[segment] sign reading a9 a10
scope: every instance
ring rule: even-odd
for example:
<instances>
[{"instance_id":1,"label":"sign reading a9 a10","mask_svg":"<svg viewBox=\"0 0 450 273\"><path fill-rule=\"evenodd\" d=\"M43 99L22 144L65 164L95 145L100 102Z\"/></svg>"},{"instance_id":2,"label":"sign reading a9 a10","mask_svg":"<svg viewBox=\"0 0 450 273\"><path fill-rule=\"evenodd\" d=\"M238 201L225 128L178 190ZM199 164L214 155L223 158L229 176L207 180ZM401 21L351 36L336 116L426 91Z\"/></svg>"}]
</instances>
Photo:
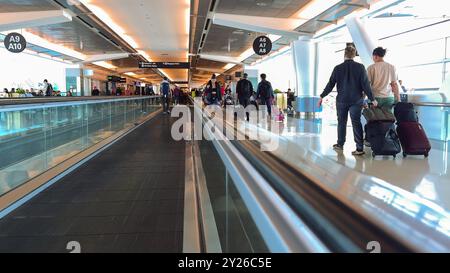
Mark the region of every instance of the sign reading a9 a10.
<instances>
[{"instance_id":1,"label":"sign reading a9 a10","mask_svg":"<svg viewBox=\"0 0 450 273\"><path fill-rule=\"evenodd\" d=\"M26 40L23 35L22 35L18 33L10 33L5 37L4 41L4 45L7 50L13 53L19 53L23 52L26 48L27 43Z\"/></svg>"}]
</instances>

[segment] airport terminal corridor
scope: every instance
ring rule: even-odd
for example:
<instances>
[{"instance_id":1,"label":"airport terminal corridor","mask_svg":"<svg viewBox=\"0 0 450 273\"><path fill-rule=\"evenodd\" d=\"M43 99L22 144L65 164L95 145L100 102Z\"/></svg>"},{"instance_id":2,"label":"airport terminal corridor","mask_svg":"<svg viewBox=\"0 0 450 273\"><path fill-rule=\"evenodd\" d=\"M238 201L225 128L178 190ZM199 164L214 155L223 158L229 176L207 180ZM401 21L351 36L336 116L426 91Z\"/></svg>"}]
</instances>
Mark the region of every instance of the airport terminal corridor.
<instances>
[{"instance_id":1,"label":"airport terminal corridor","mask_svg":"<svg viewBox=\"0 0 450 273\"><path fill-rule=\"evenodd\" d=\"M217 270L226 268L216 258L230 259L229 271L236 269L236 255L242 256L246 269L280 269L282 258L297 265L302 254L443 253L450 253L450 2L446 0L27 0L0 0L0 253L90 253L164 254L147 259L177 269Z\"/></svg>"}]
</instances>

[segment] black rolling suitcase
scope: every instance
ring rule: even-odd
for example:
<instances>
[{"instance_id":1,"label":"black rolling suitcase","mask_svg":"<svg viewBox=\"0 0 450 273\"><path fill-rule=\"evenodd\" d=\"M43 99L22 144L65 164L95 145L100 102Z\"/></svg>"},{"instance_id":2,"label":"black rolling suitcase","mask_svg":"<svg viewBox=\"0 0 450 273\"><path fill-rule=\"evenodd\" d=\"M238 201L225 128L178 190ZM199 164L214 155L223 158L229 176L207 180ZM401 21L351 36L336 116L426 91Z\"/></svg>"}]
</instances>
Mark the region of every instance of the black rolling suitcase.
<instances>
[{"instance_id":1,"label":"black rolling suitcase","mask_svg":"<svg viewBox=\"0 0 450 273\"><path fill-rule=\"evenodd\" d=\"M397 121L398 124L404 122L418 122L418 116L413 104L404 102L400 102L395 105L394 110L395 117Z\"/></svg>"},{"instance_id":2,"label":"black rolling suitcase","mask_svg":"<svg viewBox=\"0 0 450 273\"><path fill-rule=\"evenodd\" d=\"M365 127L366 135L366 140L369 142L372 149L372 156L392 156L395 158L401 151L401 145L397 134L395 128L395 118L393 114L381 108L376 108L372 107L364 110L363 113L364 116L368 122Z\"/></svg>"},{"instance_id":3,"label":"black rolling suitcase","mask_svg":"<svg viewBox=\"0 0 450 273\"><path fill-rule=\"evenodd\" d=\"M373 121L368 123L366 127L366 138L370 143L372 150L372 156L392 156L395 158L401 151L401 147L399 139L397 134L395 130L395 123L388 121Z\"/></svg>"}]
</instances>

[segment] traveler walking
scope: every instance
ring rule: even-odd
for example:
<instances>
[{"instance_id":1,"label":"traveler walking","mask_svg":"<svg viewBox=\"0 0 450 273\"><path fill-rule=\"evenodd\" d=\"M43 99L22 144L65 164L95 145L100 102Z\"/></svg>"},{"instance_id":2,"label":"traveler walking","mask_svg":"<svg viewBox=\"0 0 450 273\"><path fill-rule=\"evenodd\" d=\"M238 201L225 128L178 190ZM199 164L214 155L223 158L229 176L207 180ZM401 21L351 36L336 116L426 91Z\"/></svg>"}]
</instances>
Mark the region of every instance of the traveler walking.
<instances>
[{"instance_id":1,"label":"traveler walking","mask_svg":"<svg viewBox=\"0 0 450 273\"><path fill-rule=\"evenodd\" d=\"M403 92L406 93L408 92L408 89L404 86L403 81L404 80L399 80L398 82Z\"/></svg>"},{"instance_id":2,"label":"traveler walking","mask_svg":"<svg viewBox=\"0 0 450 273\"><path fill-rule=\"evenodd\" d=\"M368 67L367 71L369 80L371 84L372 91L375 98L378 102L378 106L383 108L388 111L392 112L395 102L400 102L401 98L400 97L399 87L397 81L398 80L395 66L384 61L384 59L387 50L379 47L373 51L373 60L375 63Z\"/></svg>"},{"instance_id":3,"label":"traveler walking","mask_svg":"<svg viewBox=\"0 0 450 273\"><path fill-rule=\"evenodd\" d=\"M271 116L272 114L272 105L274 98L274 92L272 86L270 82L266 80L267 76L266 74L261 74L261 81L258 86L257 90L256 99L259 100L260 105L266 105L267 107L268 115Z\"/></svg>"},{"instance_id":4,"label":"traveler walking","mask_svg":"<svg viewBox=\"0 0 450 273\"><path fill-rule=\"evenodd\" d=\"M204 94L205 104L208 105L221 105L222 97L221 95L220 84L217 82L215 74L213 74L211 80L207 83Z\"/></svg>"},{"instance_id":5,"label":"traveler walking","mask_svg":"<svg viewBox=\"0 0 450 273\"><path fill-rule=\"evenodd\" d=\"M164 79L161 84L160 88L160 92L162 96L163 109L163 113L166 114L170 114L169 107L170 88L170 84L167 77L164 77Z\"/></svg>"},{"instance_id":6,"label":"traveler walking","mask_svg":"<svg viewBox=\"0 0 450 273\"><path fill-rule=\"evenodd\" d=\"M100 91L95 85L92 91L92 96L100 96Z\"/></svg>"},{"instance_id":7,"label":"traveler walking","mask_svg":"<svg viewBox=\"0 0 450 273\"><path fill-rule=\"evenodd\" d=\"M45 78L44 83L43 89L45 93L45 96L53 96L53 86L49 83L47 79L46 80Z\"/></svg>"},{"instance_id":8,"label":"traveler walking","mask_svg":"<svg viewBox=\"0 0 450 273\"><path fill-rule=\"evenodd\" d=\"M250 99L254 92L253 86L251 82L251 81L248 80L248 74L244 72L243 79L239 80L236 87L236 93L238 97L239 104L245 109L250 103ZM249 113L246 113L247 116L247 120L249 120Z\"/></svg>"},{"instance_id":9,"label":"traveler walking","mask_svg":"<svg viewBox=\"0 0 450 273\"><path fill-rule=\"evenodd\" d=\"M181 91L178 86L175 86L173 92L174 104L176 105L180 104Z\"/></svg>"},{"instance_id":10,"label":"traveler walking","mask_svg":"<svg viewBox=\"0 0 450 273\"><path fill-rule=\"evenodd\" d=\"M348 115L350 113L356 145L356 150L351 154L356 155L364 155L363 129L361 119L363 104L364 92L376 108L378 102L374 99L366 71L363 65L354 61L356 54L356 49L352 46L348 46L345 50L345 62L335 67L328 83L320 97L319 106L321 106L325 97L331 93L336 84L338 94L336 99L337 101L338 131L338 143L333 146L334 150L343 151L346 140L346 135Z\"/></svg>"}]
</instances>

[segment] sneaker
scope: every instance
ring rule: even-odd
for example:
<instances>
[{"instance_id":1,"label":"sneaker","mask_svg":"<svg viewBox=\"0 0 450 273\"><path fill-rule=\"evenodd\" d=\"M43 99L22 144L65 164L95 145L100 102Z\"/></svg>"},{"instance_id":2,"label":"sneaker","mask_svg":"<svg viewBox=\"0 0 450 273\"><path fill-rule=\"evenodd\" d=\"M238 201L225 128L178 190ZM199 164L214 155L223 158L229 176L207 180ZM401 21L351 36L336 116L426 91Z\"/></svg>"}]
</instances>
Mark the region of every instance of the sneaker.
<instances>
[{"instance_id":1,"label":"sneaker","mask_svg":"<svg viewBox=\"0 0 450 273\"><path fill-rule=\"evenodd\" d=\"M344 147L342 145L336 144L334 145L333 146L334 151L335 150L342 151L344 150Z\"/></svg>"},{"instance_id":2,"label":"sneaker","mask_svg":"<svg viewBox=\"0 0 450 273\"><path fill-rule=\"evenodd\" d=\"M357 150L351 153L353 154L351 155L356 156L360 156L365 155L365 152L363 151L359 151Z\"/></svg>"}]
</instances>

